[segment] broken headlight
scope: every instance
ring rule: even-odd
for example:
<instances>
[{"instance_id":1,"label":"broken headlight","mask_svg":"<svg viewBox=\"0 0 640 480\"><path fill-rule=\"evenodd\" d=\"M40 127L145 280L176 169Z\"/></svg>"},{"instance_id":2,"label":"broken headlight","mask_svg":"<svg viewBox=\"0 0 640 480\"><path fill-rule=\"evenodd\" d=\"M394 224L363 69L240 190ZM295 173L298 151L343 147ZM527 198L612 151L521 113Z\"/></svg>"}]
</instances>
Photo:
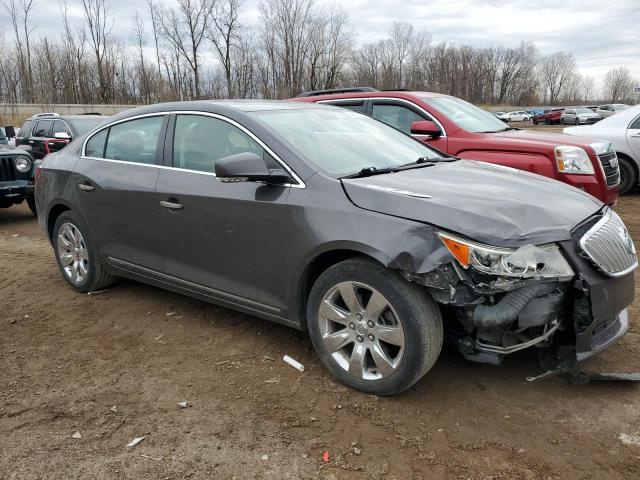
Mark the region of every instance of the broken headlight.
<instances>
[{"instance_id":1,"label":"broken headlight","mask_svg":"<svg viewBox=\"0 0 640 480\"><path fill-rule=\"evenodd\" d=\"M500 248L480 244L446 234L440 232L440 238L462 267L471 268L488 275L525 279L532 278L546 278L569 279L574 276L573 270L564 257L556 244L548 244L539 246L533 245L526 245L516 249Z\"/></svg>"}]
</instances>

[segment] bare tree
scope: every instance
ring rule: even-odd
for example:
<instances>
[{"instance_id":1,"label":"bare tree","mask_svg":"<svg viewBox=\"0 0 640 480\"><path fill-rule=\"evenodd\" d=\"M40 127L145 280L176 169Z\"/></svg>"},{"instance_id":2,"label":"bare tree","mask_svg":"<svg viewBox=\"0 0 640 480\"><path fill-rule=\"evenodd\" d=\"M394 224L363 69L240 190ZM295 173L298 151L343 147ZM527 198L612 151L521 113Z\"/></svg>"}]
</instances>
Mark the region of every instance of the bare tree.
<instances>
[{"instance_id":1,"label":"bare tree","mask_svg":"<svg viewBox=\"0 0 640 480\"><path fill-rule=\"evenodd\" d=\"M113 24L109 19L110 15L106 0L80 0L84 18L88 33L88 40L93 52L95 58L99 84L99 96L103 102L109 102L109 83L108 72L109 68L106 64L107 54L107 47Z\"/></svg>"},{"instance_id":2,"label":"bare tree","mask_svg":"<svg viewBox=\"0 0 640 480\"><path fill-rule=\"evenodd\" d=\"M630 96L632 90L633 82L629 70L625 67L619 67L607 71L604 78L604 97L613 103L617 103L622 101Z\"/></svg>"},{"instance_id":3,"label":"bare tree","mask_svg":"<svg viewBox=\"0 0 640 480\"><path fill-rule=\"evenodd\" d=\"M227 94L228 98L233 97L232 68L232 62L233 50L237 48L239 43L238 32L240 28L239 16L242 6L242 0L223 0L217 4L214 14L212 25L207 34L213 45L223 68L226 82Z\"/></svg>"},{"instance_id":4,"label":"bare tree","mask_svg":"<svg viewBox=\"0 0 640 480\"><path fill-rule=\"evenodd\" d=\"M31 25L30 16L35 5L34 0L4 0L2 4L10 18L14 32L20 72L21 82L25 98L29 101L34 101L33 82L33 75L31 55L31 35L34 29Z\"/></svg>"},{"instance_id":5,"label":"bare tree","mask_svg":"<svg viewBox=\"0 0 640 480\"><path fill-rule=\"evenodd\" d=\"M192 95L196 98L201 98L200 80L200 59L201 47L212 18L212 13L215 7L215 0L177 0L177 7L162 11L160 16L161 34L168 43L175 49L178 58L182 59L189 67L192 73Z\"/></svg>"},{"instance_id":6,"label":"bare tree","mask_svg":"<svg viewBox=\"0 0 640 480\"><path fill-rule=\"evenodd\" d=\"M540 64L540 80L544 93L545 99L547 99L549 104L555 104L563 95L576 74L576 65L572 54L559 51L542 57Z\"/></svg>"}]
</instances>

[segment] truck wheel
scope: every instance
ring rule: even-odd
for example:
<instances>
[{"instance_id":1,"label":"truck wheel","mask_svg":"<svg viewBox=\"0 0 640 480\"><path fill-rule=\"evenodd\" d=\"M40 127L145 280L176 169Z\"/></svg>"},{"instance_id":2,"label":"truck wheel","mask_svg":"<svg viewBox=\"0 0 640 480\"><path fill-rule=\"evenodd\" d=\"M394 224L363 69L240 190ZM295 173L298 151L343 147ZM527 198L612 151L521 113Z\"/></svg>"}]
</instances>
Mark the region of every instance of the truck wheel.
<instances>
[{"instance_id":1,"label":"truck wheel","mask_svg":"<svg viewBox=\"0 0 640 480\"><path fill-rule=\"evenodd\" d=\"M618 159L619 164L620 176L619 191L620 195L624 195L633 189L638 180L636 175L636 171L634 167L629 159L625 157L619 156Z\"/></svg>"},{"instance_id":2,"label":"truck wheel","mask_svg":"<svg viewBox=\"0 0 640 480\"><path fill-rule=\"evenodd\" d=\"M440 310L425 290L404 280L400 275L370 260L358 258L344 261L331 267L321 274L312 288L307 305L307 320L309 333L314 347L323 364L342 383L367 393L386 396L400 393L413 385L428 372L439 356L443 340L443 328Z\"/></svg>"},{"instance_id":3,"label":"truck wheel","mask_svg":"<svg viewBox=\"0 0 640 480\"><path fill-rule=\"evenodd\" d=\"M545 119L545 124L547 125L551 125L551 123L550 119Z\"/></svg>"},{"instance_id":4,"label":"truck wheel","mask_svg":"<svg viewBox=\"0 0 640 480\"><path fill-rule=\"evenodd\" d=\"M533 120L532 118L532 121L534 125L538 125L538 121L534 118Z\"/></svg>"},{"instance_id":5,"label":"truck wheel","mask_svg":"<svg viewBox=\"0 0 640 480\"><path fill-rule=\"evenodd\" d=\"M55 255L60 271L67 282L76 290L83 293L104 288L111 284L116 278L105 270L99 258L95 244L89 234L89 230L74 211L66 211L59 216L54 225L52 242L54 247Z\"/></svg>"},{"instance_id":6,"label":"truck wheel","mask_svg":"<svg viewBox=\"0 0 640 480\"><path fill-rule=\"evenodd\" d=\"M36 206L35 203L35 199L32 197L26 199L27 204L33 215L37 216Z\"/></svg>"}]
</instances>

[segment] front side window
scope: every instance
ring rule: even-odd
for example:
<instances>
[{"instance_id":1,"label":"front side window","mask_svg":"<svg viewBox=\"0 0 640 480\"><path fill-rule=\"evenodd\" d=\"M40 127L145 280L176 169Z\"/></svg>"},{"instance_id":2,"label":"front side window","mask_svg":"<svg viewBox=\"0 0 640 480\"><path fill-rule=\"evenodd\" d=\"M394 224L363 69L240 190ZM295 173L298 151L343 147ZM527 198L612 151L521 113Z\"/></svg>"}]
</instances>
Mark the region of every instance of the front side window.
<instances>
[{"instance_id":1,"label":"front side window","mask_svg":"<svg viewBox=\"0 0 640 480\"><path fill-rule=\"evenodd\" d=\"M463 100L453 97L424 97L423 101L434 107L456 124L461 128L470 132L481 133L489 133L507 130L505 124L489 113Z\"/></svg>"},{"instance_id":2,"label":"front side window","mask_svg":"<svg viewBox=\"0 0 640 480\"><path fill-rule=\"evenodd\" d=\"M55 120L54 125L53 132L55 137L56 132L57 133L67 133L71 138L71 132L69 128L66 123L60 120Z\"/></svg>"},{"instance_id":3,"label":"front side window","mask_svg":"<svg viewBox=\"0 0 640 480\"><path fill-rule=\"evenodd\" d=\"M33 137L51 137L52 135L53 120L39 120L36 124L33 133Z\"/></svg>"},{"instance_id":4,"label":"front side window","mask_svg":"<svg viewBox=\"0 0 640 480\"><path fill-rule=\"evenodd\" d=\"M411 133L411 126L414 122L426 120L425 118L408 108L400 105L390 104L373 104L372 117L405 133Z\"/></svg>"},{"instance_id":5,"label":"front side window","mask_svg":"<svg viewBox=\"0 0 640 480\"><path fill-rule=\"evenodd\" d=\"M159 136L164 118L163 116L157 116L137 119L110 126L104 158L147 164L151 164L155 163Z\"/></svg>"},{"instance_id":6,"label":"front side window","mask_svg":"<svg viewBox=\"0 0 640 480\"><path fill-rule=\"evenodd\" d=\"M336 101L334 102L322 102L327 104L340 107L345 108L358 113L366 114L366 110L364 101Z\"/></svg>"},{"instance_id":7,"label":"front side window","mask_svg":"<svg viewBox=\"0 0 640 480\"><path fill-rule=\"evenodd\" d=\"M364 168L374 167L379 168L394 167L413 162L421 158L437 160L442 159L441 155L421 142L385 124L360 114L343 109L300 109L267 110L248 113L280 139L318 169L334 177L339 177L359 172Z\"/></svg>"},{"instance_id":8,"label":"front side window","mask_svg":"<svg viewBox=\"0 0 640 480\"><path fill-rule=\"evenodd\" d=\"M640 129L640 116L639 116L630 124L629 128L632 129Z\"/></svg>"},{"instance_id":9,"label":"front side window","mask_svg":"<svg viewBox=\"0 0 640 480\"><path fill-rule=\"evenodd\" d=\"M180 168L211 173L215 172L215 162L221 158L240 153L250 152L264 158L264 150L259 144L243 131L230 123L214 117L199 115L177 115L174 133L173 156L173 166Z\"/></svg>"}]
</instances>

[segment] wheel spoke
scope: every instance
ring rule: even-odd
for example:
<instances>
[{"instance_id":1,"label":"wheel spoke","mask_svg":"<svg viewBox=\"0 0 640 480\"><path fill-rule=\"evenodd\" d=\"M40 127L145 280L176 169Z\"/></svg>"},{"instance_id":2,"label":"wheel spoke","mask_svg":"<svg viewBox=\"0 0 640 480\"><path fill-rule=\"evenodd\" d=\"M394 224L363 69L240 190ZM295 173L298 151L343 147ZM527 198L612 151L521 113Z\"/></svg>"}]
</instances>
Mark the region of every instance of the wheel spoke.
<instances>
[{"instance_id":1,"label":"wheel spoke","mask_svg":"<svg viewBox=\"0 0 640 480\"><path fill-rule=\"evenodd\" d=\"M376 328L376 334L379 340L383 341L390 344L401 347L404 347L404 337L403 330L398 326L386 326L378 325Z\"/></svg>"},{"instance_id":2,"label":"wheel spoke","mask_svg":"<svg viewBox=\"0 0 640 480\"><path fill-rule=\"evenodd\" d=\"M366 317L372 320L376 321L388 306L388 302L383 295L378 292L374 290L368 302L366 309Z\"/></svg>"},{"instance_id":3,"label":"wheel spoke","mask_svg":"<svg viewBox=\"0 0 640 480\"><path fill-rule=\"evenodd\" d=\"M359 378L363 378L364 374L364 364L365 360L366 348L363 343L355 343L349 362L349 373Z\"/></svg>"},{"instance_id":4,"label":"wheel spoke","mask_svg":"<svg viewBox=\"0 0 640 480\"><path fill-rule=\"evenodd\" d=\"M65 233L62 233L58 235L58 246L59 248L64 250L71 249L73 246L72 242L67 238Z\"/></svg>"},{"instance_id":5,"label":"wheel spoke","mask_svg":"<svg viewBox=\"0 0 640 480\"><path fill-rule=\"evenodd\" d=\"M78 268L79 270L78 263L80 263L76 260L74 260L72 267L72 279L75 281L77 281L79 275Z\"/></svg>"},{"instance_id":6,"label":"wheel spoke","mask_svg":"<svg viewBox=\"0 0 640 480\"><path fill-rule=\"evenodd\" d=\"M392 361L383 350L378 342L375 342L372 347L371 350L372 357L379 373L384 377L385 377L391 374L395 371L395 367Z\"/></svg>"},{"instance_id":7,"label":"wheel spoke","mask_svg":"<svg viewBox=\"0 0 640 480\"><path fill-rule=\"evenodd\" d=\"M353 341L353 336L350 329L344 329L337 332L331 333L323 337L323 340L328 351L333 352L340 350Z\"/></svg>"},{"instance_id":8,"label":"wheel spoke","mask_svg":"<svg viewBox=\"0 0 640 480\"><path fill-rule=\"evenodd\" d=\"M63 265L64 266L68 266L73 262L74 258L72 254L68 252L67 252L60 255L60 260Z\"/></svg>"},{"instance_id":9,"label":"wheel spoke","mask_svg":"<svg viewBox=\"0 0 640 480\"><path fill-rule=\"evenodd\" d=\"M335 305L328 299L324 299L321 304L319 311L319 315L329 320L343 325L347 325L348 321L349 312L343 310Z\"/></svg>"},{"instance_id":10,"label":"wheel spoke","mask_svg":"<svg viewBox=\"0 0 640 480\"><path fill-rule=\"evenodd\" d=\"M342 298L346 306L348 307L350 312L354 314L357 313L362 313L364 309L362 307L357 297L354 284L350 282L347 282L340 284L339 289Z\"/></svg>"},{"instance_id":11,"label":"wheel spoke","mask_svg":"<svg viewBox=\"0 0 640 480\"><path fill-rule=\"evenodd\" d=\"M87 273L87 266L86 266L84 261L80 260L79 259L78 264L80 273L83 278Z\"/></svg>"},{"instance_id":12,"label":"wheel spoke","mask_svg":"<svg viewBox=\"0 0 640 480\"><path fill-rule=\"evenodd\" d=\"M82 260L88 261L88 257L87 250L85 249L80 249L78 253L79 254L79 258Z\"/></svg>"}]
</instances>

